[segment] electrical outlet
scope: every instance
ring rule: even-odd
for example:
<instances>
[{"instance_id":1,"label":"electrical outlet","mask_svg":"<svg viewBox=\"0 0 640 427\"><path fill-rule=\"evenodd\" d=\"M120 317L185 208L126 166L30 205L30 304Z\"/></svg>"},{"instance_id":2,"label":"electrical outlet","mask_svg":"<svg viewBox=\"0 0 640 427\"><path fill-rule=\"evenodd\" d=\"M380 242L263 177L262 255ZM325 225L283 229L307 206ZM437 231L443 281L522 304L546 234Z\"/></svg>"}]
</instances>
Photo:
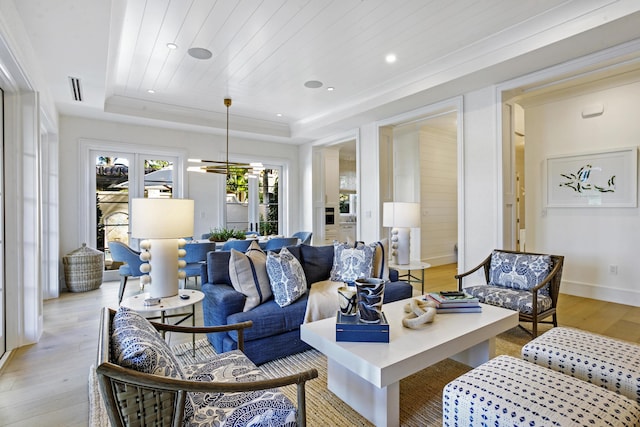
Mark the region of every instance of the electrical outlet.
<instances>
[{"instance_id":1,"label":"electrical outlet","mask_svg":"<svg viewBox=\"0 0 640 427\"><path fill-rule=\"evenodd\" d=\"M617 275L618 273L618 266L616 265L609 265L609 273L613 275Z\"/></svg>"}]
</instances>

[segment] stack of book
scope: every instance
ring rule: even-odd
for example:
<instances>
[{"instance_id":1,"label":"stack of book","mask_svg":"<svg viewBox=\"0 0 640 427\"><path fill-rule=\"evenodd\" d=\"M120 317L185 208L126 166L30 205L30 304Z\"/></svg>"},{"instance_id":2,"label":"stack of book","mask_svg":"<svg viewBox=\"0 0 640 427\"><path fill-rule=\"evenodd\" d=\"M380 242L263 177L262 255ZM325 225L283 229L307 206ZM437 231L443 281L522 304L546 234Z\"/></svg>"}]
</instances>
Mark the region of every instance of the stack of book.
<instances>
[{"instance_id":1,"label":"stack of book","mask_svg":"<svg viewBox=\"0 0 640 427\"><path fill-rule=\"evenodd\" d=\"M450 291L443 291L435 293L429 293L425 295L425 300L436 302L436 310L438 314L447 313L458 313L481 312L481 307L478 299L464 292Z\"/></svg>"}]
</instances>

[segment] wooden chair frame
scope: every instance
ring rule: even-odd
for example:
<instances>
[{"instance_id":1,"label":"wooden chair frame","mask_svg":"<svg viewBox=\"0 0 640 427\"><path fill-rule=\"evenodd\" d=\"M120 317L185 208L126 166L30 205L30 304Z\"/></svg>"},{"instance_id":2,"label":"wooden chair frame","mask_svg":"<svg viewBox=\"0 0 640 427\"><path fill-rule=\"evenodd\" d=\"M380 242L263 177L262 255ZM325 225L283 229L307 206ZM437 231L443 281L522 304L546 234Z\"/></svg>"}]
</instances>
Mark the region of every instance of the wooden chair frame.
<instances>
[{"instance_id":1,"label":"wooden chair frame","mask_svg":"<svg viewBox=\"0 0 640 427\"><path fill-rule=\"evenodd\" d=\"M244 392L269 389L295 384L297 388L297 425L302 427L306 426L305 382L318 376L317 369L311 369L287 376L272 379L249 382L203 382L177 379L144 373L120 366L112 362L110 343L111 327L115 311L106 307L102 311L98 348L97 375L99 386L102 393L109 418L113 427L123 427L130 424L128 420L133 419L137 425L182 426L187 392L219 393ZM212 333L238 330L238 347L241 352L244 348L244 329L252 326L252 320L240 323L220 326L200 327L179 326L150 322L159 331L165 331L185 333Z\"/></svg>"},{"instance_id":2,"label":"wooden chair frame","mask_svg":"<svg viewBox=\"0 0 640 427\"><path fill-rule=\"evenodd\" d=\"M519 312L519 320L523 322L532 322L532 331L520 326L535 338L538 334L538 323L554 324L552 326L558 326L557 319L557 303L561 281L564 258L564 256L527 252L523 252L495 249L495 251L514 254L533 255L546 255L550 256L553 263L553 267L551 271L545 279L531 290L532 294L532 314ZM469 271L456 275L455 278L458 282L458 290L463 291L463 278L477 271L481 268L484 268L484 274L487 285L490 279L491 255L490 255L478 265ZM539 290L549 283L549 295L552 300L552 304L550 308L540 313L537 312L537 298ZM544 321L542 320L552 316L552 321Z\"/></svg>"}]
</instances>

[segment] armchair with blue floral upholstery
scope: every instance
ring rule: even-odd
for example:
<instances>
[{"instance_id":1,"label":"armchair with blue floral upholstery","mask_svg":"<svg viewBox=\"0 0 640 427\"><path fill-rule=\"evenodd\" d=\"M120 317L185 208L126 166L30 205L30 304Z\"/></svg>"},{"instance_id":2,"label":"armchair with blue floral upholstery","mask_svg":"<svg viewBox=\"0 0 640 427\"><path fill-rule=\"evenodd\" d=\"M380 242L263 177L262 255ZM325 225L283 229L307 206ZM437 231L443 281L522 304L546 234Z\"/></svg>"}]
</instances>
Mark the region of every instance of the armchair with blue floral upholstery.
<instances>
[{"instance_id":1,"label":"armchair with blue floral upholstery","mask_svg":"<svg viewBox=\"0 0 640 427\"><path fill-rule=\"evenodd\" d=\"M521 322L532 322L532 330L527 332L536 337L538 333L538 323L548 323L557 326L557 315L556 310L560 286L564 256L502 250L496 249L484 260L477 266L467 272L454 276L458 282L458 289L478 298L483 303L518 311ZM483 267L485 283L463 283L465 278ZM553 317L551 321L542 321L549 317Z\"/></svg>"}]
</instances>

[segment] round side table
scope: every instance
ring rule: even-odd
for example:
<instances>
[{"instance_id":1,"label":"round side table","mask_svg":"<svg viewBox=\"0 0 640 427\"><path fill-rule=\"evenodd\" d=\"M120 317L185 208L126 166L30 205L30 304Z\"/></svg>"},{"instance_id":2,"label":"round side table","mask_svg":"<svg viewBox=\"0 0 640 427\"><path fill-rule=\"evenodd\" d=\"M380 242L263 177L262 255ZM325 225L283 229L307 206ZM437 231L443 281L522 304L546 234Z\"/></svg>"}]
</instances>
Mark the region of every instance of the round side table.
<instances>
[{"instance_id":1,"label":"round side table","mask_svg":"<svg viewBox=\"0 0 640 427\"><path fill-rule=\"evenodd\" d=\"M430 268L431 264L415 260L411 260L409 264L399 264L389 263L389 267L398 270L403 270L408 272L405 274L399 274L399 279L404 279L411 284L412 283L421 283L421 292L424 296L424 269ZM421 277L416 276L412 274L412 271L416 271L421 270Z\"/></svg>"},{"instance_id":2,"label":"round side table","mask_svg":"<svg viewBox=\"0 0 640 427\"><path fill-rule=\"evenodd\" d=\"M190 318L192 319L192 326L195 326L195 304L203 300L204 296L203 292L197 290L185 289L180 289L179 294L174 296L161 298L159 304L153 305L145 305L144 300L150 297L150 293L143 293L131 296L123 299L120 305L131 309L143 314L160 311L160 316L148 317L149 320L160 319L161 323L165 323L172 318L179 318L175 325L178 325ZM191 313L183 313L167 314L167 311L188 307L191 306ZM195 355L195 333L192 337L193 350ZM182 299L179 295L188 295L189 299Z\"/></svg>"}]
</instances>

